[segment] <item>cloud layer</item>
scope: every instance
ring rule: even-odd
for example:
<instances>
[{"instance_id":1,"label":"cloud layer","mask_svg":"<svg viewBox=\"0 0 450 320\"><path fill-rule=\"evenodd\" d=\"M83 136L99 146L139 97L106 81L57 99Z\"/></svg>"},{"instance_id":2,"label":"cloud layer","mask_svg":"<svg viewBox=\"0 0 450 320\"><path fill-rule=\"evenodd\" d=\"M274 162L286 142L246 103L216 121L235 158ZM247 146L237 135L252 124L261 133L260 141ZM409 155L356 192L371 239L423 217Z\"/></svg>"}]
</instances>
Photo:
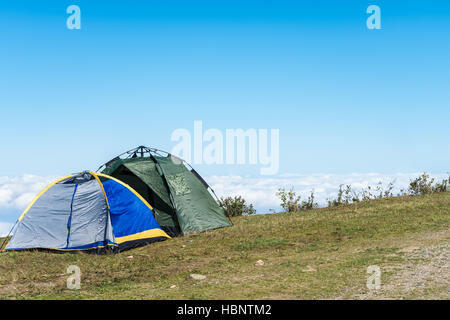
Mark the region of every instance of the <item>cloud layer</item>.
<instances>
[{"instance_id":1,"label":"cloud layer","mask_svg":"<svg viewBox=\"0 0 450 320\"><path fill-rule=\"evenodd\" d=\"M49 176L45 177L27 174L16 177L10 177L4 176L0 177L0 236L5 236L10 230L13 224L20 214L39 192L43 189L50 183L55 180L55 176Z\"/></svg>"},{"instance_id":2,"label":"cloud layer","mask_svg":"<svg viewBox=\"0 0 450 320\"><path fill-rule=\"evenodd\" d=\"M13 225L13 223L1 222L0 223L0 237L3 237L7 235L11 229ZM1 242L0 244L1 246Z\"/></svg>"},{"instance_id":3,"label":"cloud layer","mask_svg":"<svg viewBox=\"0 0 450 320\"><path fill-rule=\"evenodd\" d=\"M314 193L317 202L322 206L326 204L328 199L335 198L341 184L346 185L351 185L353 190L359 191L370 186L375 187L379 182L385 190L390 181L394 183L394 194L399 192L402 188L406 190L411 180L419 176L421 173L406 173L390 174L368 173L366 174L354 173L352 174L287 174L274 177L253 177L231 176L215 176L207 177L206 181L209 183L219 197L224 196L241 196L248 202L253 204L259 213L267 212L271 209L278 212L280 209L280 201L275 195L279 188L283 187L287 190L293 188L297 194L306 200L312 189ZM449 175L441 174L430 175L437 179L444 179Z\"/></svg>"},{"instance_id":4,"label":"cloud layer","mask_svg":"<svg viewBox=\"0 0 450 320\"><path fill-rule=\"evenodd\" d=\"M2 208L24 209L41 190L54 180L54 177L44 177L26 174L19 177L0 177L0 214Z\"/></svg>"},{"instance_id":5,"label":"cloud layer","mask_svg":"<svg viewBox=\"0 0 450 320\"><path fill-rule=\"evenodd\" d=\"M280 211L280 202L275 194L279 188L283 187L287 189L293 188L305 200L313 189L317 200L320 205L325 205L328 198L335 198L340 184L351 185L354 190L361 190L369 185L374 186L381 182L384 187L392 180L395 184L395 192L407 187L412 179L418 177L421 173L406 173L390 174L368 173L363 174L355 173L351 174L287 174L270 177L266 176L255 177L231 176L210 176L205 178L219 197L224 196L242 196L248 203L252 203L259 213L266 213L271 210ZM26 174L18 177L0 177L0 235L6 234L20 213L44 187L55 180L56 176L39 176ZM431 176L437 179L442 179L449 176L445 174L432 174Z\"/></svg>"}]
</instances>

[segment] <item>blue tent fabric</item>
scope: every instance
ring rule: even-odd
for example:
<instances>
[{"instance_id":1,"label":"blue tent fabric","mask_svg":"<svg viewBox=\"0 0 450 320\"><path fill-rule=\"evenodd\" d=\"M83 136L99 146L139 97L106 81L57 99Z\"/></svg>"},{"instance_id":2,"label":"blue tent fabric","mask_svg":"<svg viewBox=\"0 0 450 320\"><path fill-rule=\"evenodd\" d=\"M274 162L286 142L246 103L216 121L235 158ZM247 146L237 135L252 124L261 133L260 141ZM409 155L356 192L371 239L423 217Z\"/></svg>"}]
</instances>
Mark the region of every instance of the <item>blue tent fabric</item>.
<instances>
[{"instance_id":1,"label":"blue tent fabric","mask_svg":"<svg viewBox=\"0 0 450 320\"><path fill-rule=\"evenodd\" d=\"M86 171L75 175L71 175L56 181L41 192L33 201L19 219L18 226L5 250L41 249L59 251L69 251L84 250L102 253L108 250L116 252L152 242L165 240L170 237L162 230L154 218L151 206L147 203L129 186L111 177Z\"/></svg>"},{"instance_id":2,"label":"blue tent fabric","mask_svg":"<svg viewBox=\"0 0 450 320\"><path fill-rule=\"evenodd\" d=\"M114 180L107 180L103 185L109 202L111 219L115 236L120 237L127 236L149 230L154 229L161 229L159 225L154 218L151 209L144 204L139 198L128 189L124 187Z\"/></svg>"}]
</instances>

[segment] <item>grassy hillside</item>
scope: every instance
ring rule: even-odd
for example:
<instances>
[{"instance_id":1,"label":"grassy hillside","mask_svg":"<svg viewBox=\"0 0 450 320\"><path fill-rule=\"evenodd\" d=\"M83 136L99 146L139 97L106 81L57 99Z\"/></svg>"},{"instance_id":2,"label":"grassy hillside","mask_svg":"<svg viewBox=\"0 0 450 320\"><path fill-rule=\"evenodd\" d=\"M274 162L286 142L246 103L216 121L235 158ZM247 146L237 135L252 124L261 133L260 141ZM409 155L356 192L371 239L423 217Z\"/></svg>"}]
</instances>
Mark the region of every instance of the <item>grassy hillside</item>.
<instances>
[{"instance_id":1,"label":"grassy hillside","mask_svg":"<svg viewBox=\"0 0 450 320\"><path fill-rule=\"evenodd\" d=\"M113 255L101 256L85 254L57 254L33 252L0 253L0 297L7 299L225 299L327 299L428 298L449 299L450 215L450 192L423 196L381 199L353 205L288 214L262 215L234 218L234 227L169 240ZM82 270L81 290L66 289L66 270L69 265L78 265ZM366 286L369 265L379 265L382 271L380 291L370 291ZM205 280L195 280L187 277L193 273L206 276ZM263 265L255 264L262 259Z\"/></svg>"}]
</instances>

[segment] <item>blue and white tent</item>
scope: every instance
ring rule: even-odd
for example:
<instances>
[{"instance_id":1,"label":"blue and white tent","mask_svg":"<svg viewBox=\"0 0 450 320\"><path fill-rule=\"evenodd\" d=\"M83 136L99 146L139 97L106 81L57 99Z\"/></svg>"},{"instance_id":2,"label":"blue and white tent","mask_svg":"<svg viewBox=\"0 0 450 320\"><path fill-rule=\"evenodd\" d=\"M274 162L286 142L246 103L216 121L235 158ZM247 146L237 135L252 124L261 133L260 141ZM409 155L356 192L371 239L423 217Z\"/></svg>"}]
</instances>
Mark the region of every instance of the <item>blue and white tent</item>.
<instances>
[{"instance_id":1,"label":"blue and white tent","mask_svg":"<svg viewBox=\"0 0 450 320\"><path fill-rule=\"evenodd\" d=\"M81 173L64 177L56 181L43 190L31 203L19 218L17 227L5 250L43 249L47 250L66 251L86 250L102 253L108 251L117 252L152 242L165 240L170 237L162 230L153 215L153 208L136 191L124 183L112 177L102 174L86 171Z\"/></svg>"}]
</instances>

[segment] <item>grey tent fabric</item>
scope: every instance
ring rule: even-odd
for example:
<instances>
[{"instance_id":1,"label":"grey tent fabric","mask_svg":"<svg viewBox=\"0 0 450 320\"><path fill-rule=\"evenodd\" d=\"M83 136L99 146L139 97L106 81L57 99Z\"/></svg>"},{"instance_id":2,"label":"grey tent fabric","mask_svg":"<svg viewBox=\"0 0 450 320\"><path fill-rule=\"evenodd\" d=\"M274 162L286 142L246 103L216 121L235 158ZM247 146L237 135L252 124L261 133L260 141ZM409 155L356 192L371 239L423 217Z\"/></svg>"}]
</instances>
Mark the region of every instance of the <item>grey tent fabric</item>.
<instances>
[{"instance_id":1,"label":"grey tent fabric","mask_svg":"<svg viewBox=\"0 0 450 320\"><path fill-rule=\"evenodd\" d=\"M72 216L70 230L68 237L67 247L72 248L82 246L86 244L108 241L113 242L114 238L112 231L111 223L105 198L99 184L96 180L91 180L78 186L74 198L72 208Z\"/></svg>"},{"instance_id":2,"label":"grey tent fabric","mask_svg":"<svg viewBox=\"0 0 450 320\"><path fill-rule=\"evenodd\" d=\"M70 207L75 189L75 184L57 184L38 199L34 205L22 220L13 236L9 242L7 248L18 248L20 249L46 247L51 248L63 248L66 246L68 233L67 223L70 215Z\"/></svg>"},{"instance_id":3,"label":"grey tent fabric","mask_svg":"<svg viewBox=\"0 0 450 320\"><path fill-rule=\"evenodd\" d=\"M56 183L39 197L21 221L16 231L8 244L7 248L21 249L42 248L59 250L96 247L115 242L106 200L99 183L89 174L83 173Z\"/></svg>"}]
</instances>

